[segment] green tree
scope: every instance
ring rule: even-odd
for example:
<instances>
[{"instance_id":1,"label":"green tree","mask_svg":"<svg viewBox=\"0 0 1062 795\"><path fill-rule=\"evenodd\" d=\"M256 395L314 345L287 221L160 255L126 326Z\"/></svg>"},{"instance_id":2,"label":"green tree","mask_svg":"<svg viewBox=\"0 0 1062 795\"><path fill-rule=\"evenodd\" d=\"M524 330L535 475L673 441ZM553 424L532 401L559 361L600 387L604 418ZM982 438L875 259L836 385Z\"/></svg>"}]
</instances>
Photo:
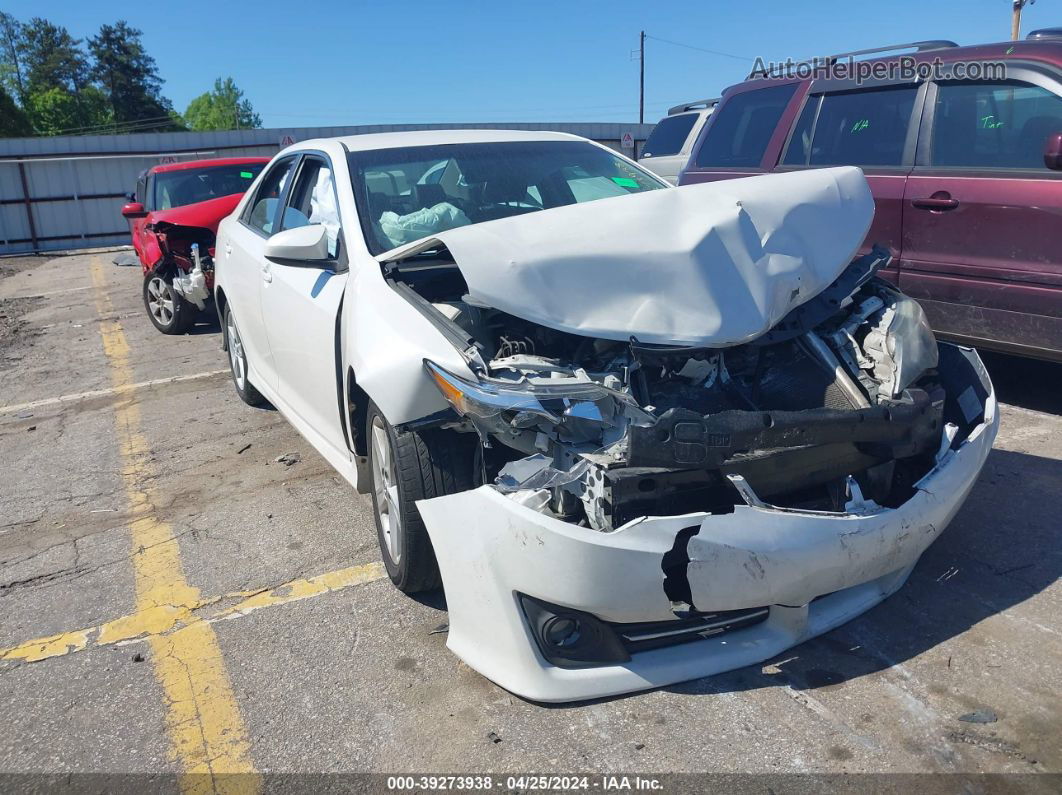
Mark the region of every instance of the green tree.
<instances>
[{"instance_id":1,"label":"green tree","mask_svg":"<svg viewBox=\"0 0 1062 795\"><path fill-rule=\"evenodd\" d=\"M73 38L65 27L57 26L42 18L34 17L24 28L25 95L61 87L74 95L89 84L89 66L84 53L81 49L81 40Z\"/></svg>"},{"instance_id":2,"label":"green tree","mask_svg":"<svg viewBox=\"0 0 1062 795\"><path fill-rule=\"evenodd\" d=\"M43 18L35 17L22 27L24 78L24 92L21 98L23 108L38 133L49 135L91 132L110 121L107 104L99 89L90 84L90 67L80 39L75 39L65 27L58 26Z\"/></svg>"},{"instance_id":3,"label":"green tree","mask_svg":"<svg viewBox=\"0 0 1062 795\"><path fill-rule=\"evenodd\" d=\"M236 85L232 78L216 78L214 89L191 100L183 118L190 128L198 131L260 128L262 123L259 115L255 113L251 102L244 98L244 93Z\"/></svg>"},{"instance_id":4,"label":"green tree","mask_svg":"<svg viewBox=\"0 0 1062 795\"><path fill-rule=\"evenodd\" d=\"M25 104L27 93L23 52L26 46L25 35L25 27L21 22L5 12L0 11L0 84L21 103Z\"/></svg>"},{"instance_id":5,"label":"green tree","mask_svg":"<svg viewBox=\"0 0 1062 795\"><path fill-rule=\"evenodd\" d=\"M116 129L128 131L150 129L185 129L173 111L171 102L161 95L162 81L158 74L155 61L146 51L141 40L142 32L129 26L125 21L119 21L113 25L102 25L97 36L89 39L89 48L95 62L91 74L98 82L109 103Z\"/></svg>"},{"instance_id":6,"label":"green tree","mask_svg":"<svg viewBox=\"0 0 1062 795\"><path fill-rule=\"evenodd\" d=\"M28 117L21 108L19 108L4 87L0 84L0 137L21 137L33 135L33 130Z\"/></svg>"},{"instance_id":7,"label":"green tree","mask_svg":"<svg viewBox=\"0 0 1062 795\"><path fill-rule=\"evenodd\" d=\"M29 96L27 112L38 134L47 135L78 134L93 132L107 132L105 128L110 122L110 111L108 102L101 90L94 86L88 86L76 94L59 87L33 93Z\"/></svg>"}]
</instances>

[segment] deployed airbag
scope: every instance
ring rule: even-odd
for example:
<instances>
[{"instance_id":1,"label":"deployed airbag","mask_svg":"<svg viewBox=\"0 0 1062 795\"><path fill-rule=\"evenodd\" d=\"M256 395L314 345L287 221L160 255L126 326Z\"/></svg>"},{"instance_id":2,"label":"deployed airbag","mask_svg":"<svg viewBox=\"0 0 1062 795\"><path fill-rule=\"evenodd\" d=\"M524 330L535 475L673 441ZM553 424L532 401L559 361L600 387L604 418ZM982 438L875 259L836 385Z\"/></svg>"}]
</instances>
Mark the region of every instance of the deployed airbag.
<instances>
[{"instance_id":1,"label":"deployed airbag","mask_svg":"<svg viewBox=\"0 0 1062 795\"><path fill-rule=\"evenodd\" d=\"M806 302L834 281L855 255L870 226L875 206L866 181L858 167L840 167L722 181L604 199L486 222L434 234L447 247L467 282L470 297L475 301L546 326L586 336L653 343L724 346L743 344L767 332L795 307ZM393 235L396 245L410 239L404 231Z\"/></svg>"},{"instance_id":2,"label":"deployed airbag","mask_svg":"<svg viewBox=\"0 0 1062 795\"><path fill-rule=\"evenodd\" d=\"M380 216L379 224L382 232L392 244L396 246L413 241L456 227L471 224L470 220L462 210L447 202L440 202L430 207L425 207L411 213L401 216L392 211L386 211Z\"/></svg>"}]
</instances>

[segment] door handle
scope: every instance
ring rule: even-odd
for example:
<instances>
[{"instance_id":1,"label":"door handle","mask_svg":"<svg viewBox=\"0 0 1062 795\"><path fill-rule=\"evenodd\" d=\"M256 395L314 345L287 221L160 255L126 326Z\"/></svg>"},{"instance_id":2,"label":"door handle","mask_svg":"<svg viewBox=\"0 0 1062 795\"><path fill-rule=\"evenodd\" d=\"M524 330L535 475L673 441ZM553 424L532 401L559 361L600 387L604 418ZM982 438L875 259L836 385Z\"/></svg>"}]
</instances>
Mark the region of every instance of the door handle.
<instances>
[{"instance_id":1,"label":"door handle","mask_svg":"<svg viewBox=\"0 0 1062 795\"><path fill-rule=\"evenodd\" d=\"M226 243L224 249L226 256L230 256L232 252L232 248L231 244Z\"/></svg>"},{"instance_id":2,"label":"door handle","mask_svg":"<svg viewBox=\"0 0 1062 795\"><path fill-rule=\"evenodd\" d=\"M940 196L929 197L912 199L912 205L917 208L926 209L933 211L942 211L954 209L959 206L959 201L950 197Z\"/></svg>"},{"instance_id":3,"label":"door handle","mask_svg":"<svg viewBox=\"0 0 1062 795\"><path fill-rule=\"evenodd\" d=\"M261 269L262 280L267 283L270 283L273 279L270 269L268 265L263 265Z\"/></svg>"}]
</instances>

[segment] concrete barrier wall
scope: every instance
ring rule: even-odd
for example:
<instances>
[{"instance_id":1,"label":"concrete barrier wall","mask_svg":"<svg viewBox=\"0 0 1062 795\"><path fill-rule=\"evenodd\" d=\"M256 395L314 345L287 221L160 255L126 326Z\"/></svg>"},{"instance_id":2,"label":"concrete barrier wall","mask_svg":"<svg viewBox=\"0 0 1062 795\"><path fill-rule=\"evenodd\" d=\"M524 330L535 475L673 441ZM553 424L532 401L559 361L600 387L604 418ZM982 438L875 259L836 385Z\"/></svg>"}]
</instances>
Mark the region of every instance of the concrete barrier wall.
<instances>
[{"instance_id":1,"label":"concrete barrier wall","mask_svg":"<svg viewBox=\"0 0 1062 795\"><path fill-rule=\"evenodd\" d=\"M387 125L268 129L197 133L158 133L0 139L0 254L54 251L129 243L128 224L119 214L125 195L133 190L139 173L166 158L187 159L246 155L273 156L287 135L298 141L312 138L408 130L489 128L562 131L580 135L621 150L621 137L628 132L635 138L635 155L654 125L613 123L490 123Z\"/></svg>"}]
</instances>

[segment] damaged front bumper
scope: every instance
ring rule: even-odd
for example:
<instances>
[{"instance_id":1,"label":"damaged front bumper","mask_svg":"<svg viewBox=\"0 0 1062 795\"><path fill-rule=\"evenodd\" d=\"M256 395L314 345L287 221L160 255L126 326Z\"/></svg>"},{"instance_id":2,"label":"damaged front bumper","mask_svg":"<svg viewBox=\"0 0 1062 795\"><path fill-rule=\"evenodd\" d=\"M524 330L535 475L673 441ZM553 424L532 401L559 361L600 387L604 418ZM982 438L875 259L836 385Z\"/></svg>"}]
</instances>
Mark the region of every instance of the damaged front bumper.
<instances>
[{"instance_id":1,"label":"damaged front bumper","mask_svg":"<svg viewBox=\"0 0 1062 795\"><path fill-rule=\"evenodd\" d=\"M448 647L470 666L513 693L535 700L551 702L587 699L646 689L714 674L762 661L859 615L901 587L920 556L950 522L971 489L992 446L999 422L996 401L988 375L975 352L954 348L970 383L948 383L970 423L957 438L945 437L933 468L917 482L913 496L897 508L883 508L854 494L844 513L779 508L762 502L737 478L746 503L727 513L636 518L611 533L599 532L542 514L489 486L417 503L432 540L443 579L450 618ZM565 661L564 645L581 634L571 627L571 618L586 617L579 644L595 643L605 649L598 660ZM683 613L674 595L683 593L694 610ZM551 631L559 648L544 649ZM543 621L554 622L544 636Z\"/></svg>"}]
</instances>

